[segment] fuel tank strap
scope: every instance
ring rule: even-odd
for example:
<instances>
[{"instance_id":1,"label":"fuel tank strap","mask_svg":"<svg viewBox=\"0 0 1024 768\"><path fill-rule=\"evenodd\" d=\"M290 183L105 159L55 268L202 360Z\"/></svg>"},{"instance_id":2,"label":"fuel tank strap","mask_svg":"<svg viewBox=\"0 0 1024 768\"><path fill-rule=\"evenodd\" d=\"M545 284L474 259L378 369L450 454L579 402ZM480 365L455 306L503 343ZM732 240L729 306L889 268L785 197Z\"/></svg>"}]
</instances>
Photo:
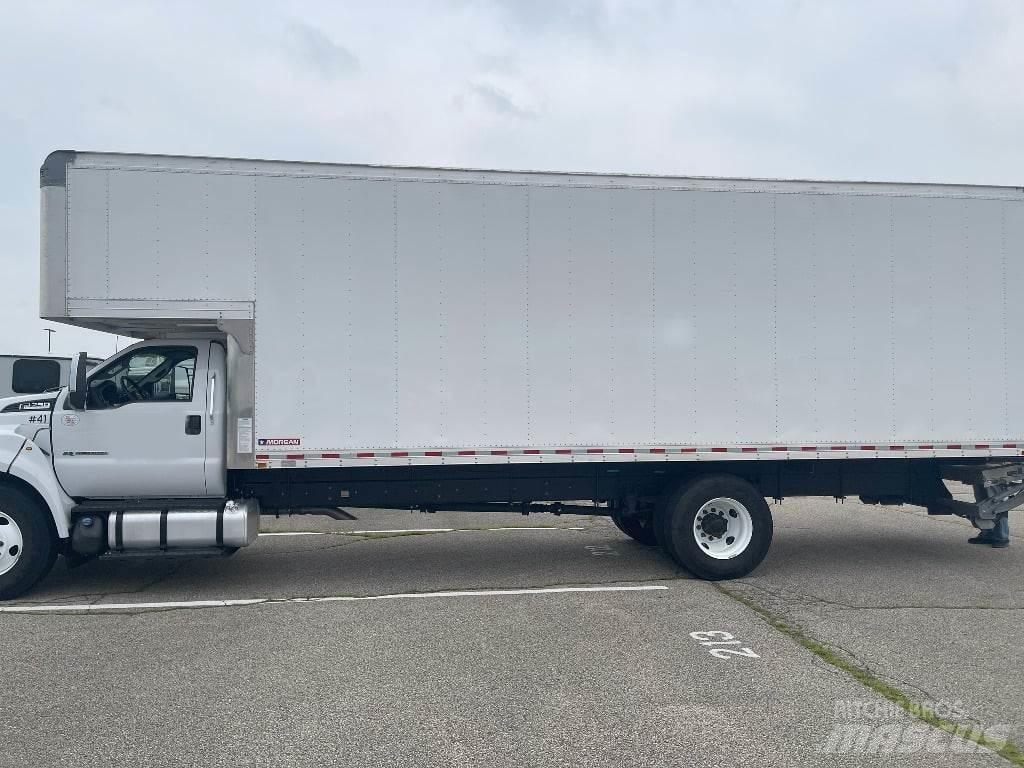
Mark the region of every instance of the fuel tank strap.
<instances>
[{"instance_id":1,"label":"fuel tank strap","mask_svg":"<svg viewBox=\"0 0 1024 768\"><path fill-rule=\"evenodd\" d=\"M165 508L160 511L159 532L159 546L161 550L166 550L168 545L167 540L167 527L169 510Z\"/></svg>"}]
</instances>

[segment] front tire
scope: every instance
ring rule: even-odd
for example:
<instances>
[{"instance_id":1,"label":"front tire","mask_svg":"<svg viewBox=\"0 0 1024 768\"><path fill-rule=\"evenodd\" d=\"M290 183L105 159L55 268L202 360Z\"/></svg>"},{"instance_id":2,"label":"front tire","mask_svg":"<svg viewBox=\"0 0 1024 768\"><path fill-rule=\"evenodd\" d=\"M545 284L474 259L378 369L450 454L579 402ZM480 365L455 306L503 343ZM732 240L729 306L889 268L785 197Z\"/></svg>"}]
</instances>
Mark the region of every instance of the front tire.
<instances>
[{"instance_id":1,"label":"front tire","mask_svg":"<svg viewBox=\"0 0 1024 768\"><path fill-rule=\"evenodd\" d=\"M12 599L19 596L30 589L50 571L58 554L56 535L49 521L49 512L41 508L35 500L19 489L11 487L0 486L0 600Z\"/></svg>"},{"instance_id":2,"label":"front tire","mask_svg":"<svg viewBox=\"0 0 1024 768\"><path fill-rule=\"evenodd\" d=\"M755 486L740 478L726 474L700 478L685 484L669 497L655 520L659 542L664 550L681 566L697 577L710 580L737 578L748 574L762 561L769 549L773 533L772 516L767 503Z\"/></svg>"}]
</instances>

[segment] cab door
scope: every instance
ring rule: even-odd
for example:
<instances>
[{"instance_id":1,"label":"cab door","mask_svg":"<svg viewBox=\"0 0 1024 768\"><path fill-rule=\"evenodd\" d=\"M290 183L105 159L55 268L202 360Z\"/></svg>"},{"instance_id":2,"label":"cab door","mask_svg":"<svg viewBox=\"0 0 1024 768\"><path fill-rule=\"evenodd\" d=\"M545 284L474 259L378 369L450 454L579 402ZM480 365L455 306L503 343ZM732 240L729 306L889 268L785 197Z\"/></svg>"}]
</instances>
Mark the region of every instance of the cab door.
<instances>
[{"instance_id":1,"label":"cab door","mask_svg":"<svg viewBox=\"0 0 1024 768\"><path fill-rule=\"evenodd\" d=\"M210 345L207 341L187 344L149 342L134 346L89 374L85 410L69 409L66 396L59 400L52 424L53 457L56 474L66 492L73 497L175 497L206 496L206 431L211 425L207 400Z\"/></svg>"}]
</instances>

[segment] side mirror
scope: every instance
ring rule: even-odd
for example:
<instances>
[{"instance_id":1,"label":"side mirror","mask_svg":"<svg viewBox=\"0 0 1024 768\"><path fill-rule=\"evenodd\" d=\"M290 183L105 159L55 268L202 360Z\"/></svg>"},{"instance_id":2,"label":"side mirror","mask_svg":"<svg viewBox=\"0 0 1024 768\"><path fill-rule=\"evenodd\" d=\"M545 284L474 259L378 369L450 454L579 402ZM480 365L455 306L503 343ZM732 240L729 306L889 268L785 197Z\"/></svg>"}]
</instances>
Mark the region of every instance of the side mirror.
<instances>
[{"instance_id":1,"label":"side mirror","mask_svg":"<svg viewBox=\"0 0 1024 768\"><path fill-rule=\"evenodd\" d=\"M77 410L85 410L87 390L87 353L81 352L75 356L70 374L68 402L72 409Z\"/></svg>"}]
</instances>

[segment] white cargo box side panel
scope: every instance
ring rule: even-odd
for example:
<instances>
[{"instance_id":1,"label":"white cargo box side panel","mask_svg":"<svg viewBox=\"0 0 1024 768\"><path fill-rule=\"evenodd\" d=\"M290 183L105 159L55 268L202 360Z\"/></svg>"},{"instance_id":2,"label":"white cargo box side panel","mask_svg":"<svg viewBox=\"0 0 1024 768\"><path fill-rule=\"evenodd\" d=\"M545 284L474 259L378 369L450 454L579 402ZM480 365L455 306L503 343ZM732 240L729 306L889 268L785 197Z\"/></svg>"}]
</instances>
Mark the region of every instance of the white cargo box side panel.
<instances>
[{"instance_id":1,"label":"white cargo box side panel","mask_svg":"<svg viewBox=\"0 0 1024 768\"><path fill-rule=\"evenodd\" d=\"M649 191L589 188L583 187L562 192L569 197L568 219L563 224L569 239L569 251L559 257L569 262L569 303L559 302L554 305L568 315L571 370L568 414L573 444L633 443L652 440L653 412L652 326L653 298L651 197ZM548 333L543 323L531 323L533 335Z\"/></svg>"},{"instance_id":2,"label":"white cargo box side panel","mask_svg":"<svg viewBox=\"0 0 1024 768\"><path fill-rule=\"evenodd\" d=\"M257 184L258 273L256 327L256 421L259 439L302 440L302 445L360 445L395 439L395 304L394 191L391 182L361 182L283 177L259 177Z\"/></svg>"},{"instance_id":3,"label":"white cargo box side panel","mask_svg":"<svg viewBox=\"0 0 1024 768\"><path fill-rule=\"evenodd\" d=\"M526 329L525 188L433 183L269 178L260 180L258 217L257 424L261 440L300 439L303 447L323 449L365 446L410 446L518 444L527 440L526 360L522 340Z\"/></svg>"},{"instance_id":4,"label":"white cargo box side panel","mask_svg":"<svg viewBox=\"0 0 1024 768\"><path fill-rule=\"evenodd\" d=\"M259 181L258 423L259 437L295 439L308 451L554 446L747 445L823 445L968 444L1016 440L1022 430L1008 408L1011 361L1007 349L1006 251L1023 206L1014 200L898 194L788 193L626 188L592 185L310 179L279 177Z\"/></svg>"},{"instance_id":5,"label":"white cargo box side panel","mask_svg":"<svg viewBox=\"0 0 1024 768\"><path fill-rule=\"evenodd\" d=\"M673 444L686 431L710 443L731 443L753 434L776 434L776 391L772 385L776 370L773 325L775 306L772 278L775 265L772 238L772 196L672 192L660 193L655 212L656 269L654 277L656 312L651 331L655 334L656 435L649 439Z\"/></svg>"},{"instance_id":6,"label":"white cargo box side panel","mask_svg":"<svg viewBox=\"0 0 1024 768\"><path fill-rule=\"evenodd\" d=\"M1020 305L1020 292L1024 282L1024 202L1003 202L1000 209L1001 246L1002 250L1001 263L1005 271L1001 283L1001 292L992 298L1000 308L1003 314L1000 325L1005 331L996 339L1003 344L996 356L997 361L1001 358L1005 367L1004 377L1007 384L1003 406L1004 414L1004 423L1014 428L1017 434L1024 432L1020 414L1024 401L1024 355L1021 354L1020 332L1024 318Z\"/></svg>"},{"instance_id":7,"label":"white cargo box side panel","mask_svg":"<svg viewBox=\"0 0 1024 768\"><path fill-rule=\"evenodd\" d=\"M67 168L68 221L68 302L87 300L109 302L111 307L130 300L193 302L213 300L241 302L254 300L253 260L255 243L254 176L165 169L120 169L88 166Z\"/></svg>"},{"instance_id":8,"label":"white cargo box side panel","mask_svg":"<svg viewBox=\"0 0 1024 768\"><path fill-rule=\"evenodd\" d=\"M574 354L576 329L573 322L580 317L575 277L579 270L570 218L573 214L571 197L561 188L540 186L529 189L528 285L527 290L528 306L527 323L530 334L523 340L529 364L528 395L531 445L552 445L573 441L575 432L571 406L574 401L574 371L578 362Z\"/></svg>"}]
</instances>

